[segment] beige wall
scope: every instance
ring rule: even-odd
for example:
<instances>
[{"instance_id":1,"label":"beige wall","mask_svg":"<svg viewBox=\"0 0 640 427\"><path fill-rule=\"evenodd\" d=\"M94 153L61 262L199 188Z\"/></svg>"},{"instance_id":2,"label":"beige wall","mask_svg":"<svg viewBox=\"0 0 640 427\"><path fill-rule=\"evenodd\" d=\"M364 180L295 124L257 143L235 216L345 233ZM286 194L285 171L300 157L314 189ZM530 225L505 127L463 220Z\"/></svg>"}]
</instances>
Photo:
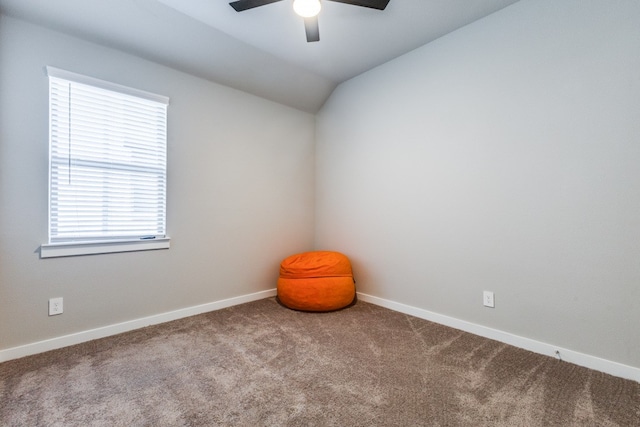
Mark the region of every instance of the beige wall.
<instances>
[{"instance_id":1,"label":"beige wall","mask_svg":"<svg viewBox=\"0 0 640 427\"><path fill-rule=\"evenodd\" d=\"M338 86L318 116L317 155L316 247L340 249L351 256L358 279L358 290L371 295L635 367L640 367L640 309L640 48L640 2L628 0L525 0ZM496 309L482 307L482 290L495 291Z\"/></svg>"},{"instance_id":2,"label":"beige wall","mask_svg":"<svg viewBox=\"0 0 640 427\"><path fill-rule=\"evenodd\" d=\"M0 350L90 329L274 288L280 260L293 252L310 249L313 243L314 199L314 116L240 92L125 54L2 16L0 20ZM44 70L46 64L170 97L168 132L168 230L173 242L169 250L39 260L38 247L47 240L48 83ZM47 317L47 302L50 297L64 297L64 315Z\"/></svg>"}]
</instances>

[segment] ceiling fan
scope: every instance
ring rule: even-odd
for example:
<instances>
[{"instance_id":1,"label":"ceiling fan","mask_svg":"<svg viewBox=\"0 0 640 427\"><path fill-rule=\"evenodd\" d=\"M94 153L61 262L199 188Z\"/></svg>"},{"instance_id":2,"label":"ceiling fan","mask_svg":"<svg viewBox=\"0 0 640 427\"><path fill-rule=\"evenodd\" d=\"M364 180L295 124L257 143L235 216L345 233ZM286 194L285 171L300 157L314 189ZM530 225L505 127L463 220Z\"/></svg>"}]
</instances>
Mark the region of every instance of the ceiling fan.
<instances>
[{"instance_id":1,"label":"ceiling fan","mask_svg":"<svg viewBox=\"0 0 640 427\"><path fill-rule=\"evenodd\" d=\"M294 0L293 5L294 11L304 19L307 42L315 42L319 41L318 15L321 9L321 4L320 0ZM336 2L375 9L384 10L389 2L389 0L329 0ZM277 2L282 0L236 0L229 4L238 12Z\"/></svg>"}]
</instances>

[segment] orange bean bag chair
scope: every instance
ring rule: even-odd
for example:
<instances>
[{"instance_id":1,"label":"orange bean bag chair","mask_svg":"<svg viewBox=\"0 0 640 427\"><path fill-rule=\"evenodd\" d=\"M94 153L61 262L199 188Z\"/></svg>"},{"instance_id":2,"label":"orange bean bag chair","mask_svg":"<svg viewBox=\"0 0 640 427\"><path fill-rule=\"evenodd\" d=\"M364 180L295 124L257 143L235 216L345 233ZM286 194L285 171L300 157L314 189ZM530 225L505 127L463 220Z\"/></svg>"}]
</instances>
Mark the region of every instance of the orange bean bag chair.
<instances>
[{"instance_id":1,"label":"orange bean bag chair","mask_svg":"<svg viewBox=\"0 0 640 427\"><path fill-rule=\"evenodd\" d=\"M293 255L283 260L280 267L280 274L277 284L277 295L280 302L287 307L296 310L320 312L338 310L351 304L355 298L355 284L349 259L341 253L329 251L312 251Z\"/></svg>"}]
</instances>

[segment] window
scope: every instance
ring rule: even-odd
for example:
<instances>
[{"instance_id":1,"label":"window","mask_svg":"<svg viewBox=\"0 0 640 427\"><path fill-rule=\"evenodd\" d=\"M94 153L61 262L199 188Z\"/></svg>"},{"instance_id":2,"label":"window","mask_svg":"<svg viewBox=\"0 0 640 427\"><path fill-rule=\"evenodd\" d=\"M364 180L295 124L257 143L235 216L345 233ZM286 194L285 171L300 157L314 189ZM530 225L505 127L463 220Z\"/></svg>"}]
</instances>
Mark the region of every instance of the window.
<instances>
[{"instance_id":1,"label":"window","mask_svg":"<svg viewBox=\"0 0 640 427\"><path fill-rule=\"evenodd\" d=\"M41 246L41 257L62 256L168 248L169 240L166 235L166 131L168 98L54 68L46 67L49 78L49 132L50 136L49 213L49 243Z\"/></svg>"}]
</instances>

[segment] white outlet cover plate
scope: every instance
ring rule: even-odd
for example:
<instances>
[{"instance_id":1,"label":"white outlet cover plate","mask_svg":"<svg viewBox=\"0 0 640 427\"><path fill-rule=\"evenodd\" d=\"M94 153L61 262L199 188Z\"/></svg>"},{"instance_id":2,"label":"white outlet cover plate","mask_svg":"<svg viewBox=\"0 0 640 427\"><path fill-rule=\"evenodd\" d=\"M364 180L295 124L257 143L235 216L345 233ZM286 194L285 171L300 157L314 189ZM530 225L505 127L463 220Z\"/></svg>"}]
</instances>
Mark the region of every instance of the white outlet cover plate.
<instances>
[{"instance_id":1,"label":"white outlet cover plate","mask_svg":"<svg viewBox=\"0 0 640 427\"><path fill-rule=\"evenodd\" d=\"M494 298L494 293L490 291L484 291L483 294L483 302L484 306L493 308L495 307Z\"/></svg>"},{"instance_id":2,"label":"white outlet cover plate","mask_svg":"<svg viewBox=\"0 0 640 427\"><path fill-rule=\"evenodd\" d=\"M63 298L61 297L59 298L53 298L49 299L49 316L61 314L63 313Z\"/></svg>"}]
</instances>

